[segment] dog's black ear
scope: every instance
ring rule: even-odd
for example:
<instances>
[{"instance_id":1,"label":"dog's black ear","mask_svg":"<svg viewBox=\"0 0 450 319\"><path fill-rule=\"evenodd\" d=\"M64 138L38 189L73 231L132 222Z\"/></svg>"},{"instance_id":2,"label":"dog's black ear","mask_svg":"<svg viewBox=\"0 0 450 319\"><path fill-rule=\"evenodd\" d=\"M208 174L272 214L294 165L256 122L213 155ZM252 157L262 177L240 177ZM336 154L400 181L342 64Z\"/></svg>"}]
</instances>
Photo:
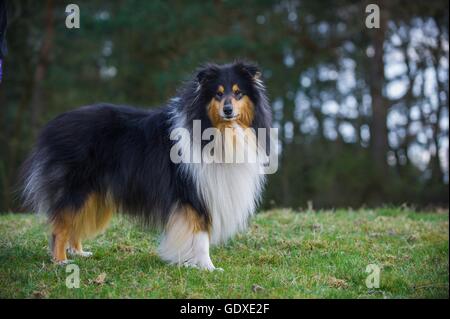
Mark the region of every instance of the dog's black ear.
<instances>
[{"instance_id":1,"label":"dog's black ear","mask_svg":"<svg viewBox=\"0 0 450 319\"><path fill-rule=\"evenodd\" d=\"M196 77L198 82L203 85L206 81L213 79L218 74L219 70L218 66L214 64L207 64L198 69Z\"/></svg>"},{"instance_id":2,"label":"dog's black ear","mask_svg":"<svg viewBox=\"0 0 450 319\"><path fill-rule=\"evenodd\" d=\"M258 65L256 63L245 61L237 61L235 64L238 69L243 72L244 72L252 77L250 78L256 79L260 79L262 74L260 69Z\"/></svg>"}]
</instances>

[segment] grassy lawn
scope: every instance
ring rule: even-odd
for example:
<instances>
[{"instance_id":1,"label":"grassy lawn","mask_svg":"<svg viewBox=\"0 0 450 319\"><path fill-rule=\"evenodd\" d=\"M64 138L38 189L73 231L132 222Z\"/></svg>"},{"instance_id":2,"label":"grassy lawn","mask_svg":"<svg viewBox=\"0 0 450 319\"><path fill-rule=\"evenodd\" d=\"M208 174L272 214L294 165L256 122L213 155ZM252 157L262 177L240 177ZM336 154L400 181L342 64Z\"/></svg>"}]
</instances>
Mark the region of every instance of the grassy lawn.
<instances>
[{"instance_id":1,"label":"grassy lawn","mask_svg":"<svg viewBox=\"0 0 450 319\"><path fill-rule=\"evenodd\" d=\"M157 235L141 229L123 218L116 217L106 232L98 237L85 243L85 247L94 252L94 256L89 258L76 257L75 262L80 268L80 289L68 289L65 284L67 274L65 267L54 265L48 256L46 226L42 219L33 215L0 215L0 298L257 298L449 298L449 220L448 211L432 212L419 212L397 208L384 208L375 210L346 210L296 213L284 210L274 210L258 214L253 220L247 233L238 235L224 246L212 248L211 254L215 266L224 268L224 272L210 272L165 265L156 255ZM368 264L377 264L380 268L380 288L366 288L365 280L368 275L365 271Z\"/></svg>"}]
</instances>

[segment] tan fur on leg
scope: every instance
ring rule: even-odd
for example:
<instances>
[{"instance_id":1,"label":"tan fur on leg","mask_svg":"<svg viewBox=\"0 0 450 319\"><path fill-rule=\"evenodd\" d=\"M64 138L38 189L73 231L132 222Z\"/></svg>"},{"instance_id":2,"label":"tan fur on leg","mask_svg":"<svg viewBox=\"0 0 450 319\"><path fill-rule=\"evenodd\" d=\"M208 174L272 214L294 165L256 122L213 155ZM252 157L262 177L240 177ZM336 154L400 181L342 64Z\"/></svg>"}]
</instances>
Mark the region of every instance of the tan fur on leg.
<instances>
[{"instance_id":1,"label":"tan fur on leg","mask_svg":"<svg viewBox=\"0 0 450 319\"><path fill-rule=\"evenodd\" d=\"M82 248L81 240L94 236L104 230L108 224L112 216L114 205L109 201L95 194L91 194L88 198L82 208L78 212L69 211L61 212L51 221L53 229L52 233L54 237L53 251L52 251L54 260L59 263L67 260L66 251L68 243L70 243L71 253L84 256L90 256L91 252L84 252Z\"/></svg>"},{"instance_id":2,"label":"tan fur on leg","mask_svg":"<svg viewBox=\"0 0 450 319\"><path fill-rule=\"evenodd\" d=\"M52 247L53 251L52 252L54 261L58 263L61 263L67 261L66 249L68 241L69 236L67 228L62 227L58 226L54 228L52 236L53 236L54 241Z\"/></svg>"}]
</instances>

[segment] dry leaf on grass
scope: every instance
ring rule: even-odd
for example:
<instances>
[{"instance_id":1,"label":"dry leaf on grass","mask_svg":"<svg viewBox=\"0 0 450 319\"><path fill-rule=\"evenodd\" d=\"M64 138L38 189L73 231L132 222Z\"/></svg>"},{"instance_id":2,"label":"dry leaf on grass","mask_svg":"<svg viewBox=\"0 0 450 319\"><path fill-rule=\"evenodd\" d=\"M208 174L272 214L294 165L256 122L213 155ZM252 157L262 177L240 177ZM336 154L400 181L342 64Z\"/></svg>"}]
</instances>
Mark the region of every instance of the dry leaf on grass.
<instances>
[{"instance_id":1,"label":"dry leaf on grass","mask_svg":"<svg viewBox=\"0 0 450 319\"><path fill-rule=\"evenodd\" d=\"M124 252L128 252L133 253L134 251L134 247L132 246L127 245L123 244L119 244L117 247L118 250Z\"/></svg>"},{"instance_id":2,"label":"dry leaf on grass","mask_svg":"<svg viewBox=\"0 0 450 319\"><path fill-rule=\"evenodd\" d=\"M331 276L328 279L328 285L333 288L340 288L344 289L348 288L349 285L345 280L336 278Z\"/></svg>"},{"instance_id":3,"label":"dry leaf on grass","mask_svg":"<svg viewBox=\"0 0 450 319\"><path fill-rule=\"evenodd\" d=\"M39 290L33 291L31 297L35 299L42 299L47 297L48 295L48 291L44 289L45 290Z\"/></svg>"},{"instance_id":4,"label":"dry leaf on grass","mask_svg":"<svg viewBox=\"0 0 450 319\"><path fill-rule=\"evenodd\" d=\"M256 293L260 291L262 291L265 289L261 286L256 284L253 284L252 287L252 291Z\"/></svg>"},{"instance_id":5,"label":"dry leaf on grass","mask_svg":"<svg viewBox=\"0 0 450 319\"><path fill-rule=\"evenodd\" d=\"M92 280L91 282L96 284L99 285L103 285L105 282L106 277L106 273L104 272L99 275L98 275L96 279Z\"/></svg>"}]
</instances>

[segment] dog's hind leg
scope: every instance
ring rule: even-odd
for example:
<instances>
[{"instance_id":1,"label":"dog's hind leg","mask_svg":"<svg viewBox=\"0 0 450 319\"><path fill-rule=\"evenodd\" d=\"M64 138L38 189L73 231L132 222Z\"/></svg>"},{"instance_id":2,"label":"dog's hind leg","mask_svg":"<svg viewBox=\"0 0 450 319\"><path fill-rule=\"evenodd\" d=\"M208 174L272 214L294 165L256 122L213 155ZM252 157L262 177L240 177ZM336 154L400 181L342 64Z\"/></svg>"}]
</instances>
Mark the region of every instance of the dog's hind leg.
<instances>
[{"instance_id":1,"label":"dog's hind leg","mask_svg":"<svg viewBox=\"0 0 450 319\"><path fill-rule=\"evenodd\" d=\"M104 230L107 226L112 216L114 206L103 197L96 194L91 194L86 200L82 208L77 211L69 211L58 214L52 222L53 228L52 238L54 242L52 251L54 260L59 263L64 263L66 259L66 249L68 248L68 254L89 257L93 253L82 250L82 240L96 235ZM64 240L64 246L62 243Z\"/></svg>"},{"instance_id":2,"label":"dog's hind leg","mask_svg":"<svg viewBox=\"0 0 450 319\"><path fill-rule=\"evenodd\" d=\"M170 217L165 229L158 251L162 259L172 264L184 265L212 271L216 269L222 270L213 266L209 253L209 244L210 240L209 229L209 222L203 218L189 205L184 205L175 210Z\"/></svg>"},{"instance_id":3,"label":"dog's hind leg","mask_svg":"<svg viewBox=\"0 0 450 319\"><path fill-rule=\"evenodd\" d=\"M93 237L106 229L112 216L114 208L111 200L106 196L101 196L97 194L91 194L87 199L82 209L78 213L73 222L73 226L69 243L70 244L69 251L70 254L84 257L88 257L92 256L92 252L86 251L83 250L81 241L84 239Z\"/></svg>"},{"instance_id":4,"label":"dog's hind leg","mask_svg":"<svg viewBox=\"0 0 450 319\"><path fill-rule=\"evenodd\" d=\"M66 251L70 235L70 225L67 224L66 219L60 216L52 221L52 233L50 243L50 247L53 258L54 261L59 264L65 264L71 262L67 258Z\"/></svg>"}]
</instances>

